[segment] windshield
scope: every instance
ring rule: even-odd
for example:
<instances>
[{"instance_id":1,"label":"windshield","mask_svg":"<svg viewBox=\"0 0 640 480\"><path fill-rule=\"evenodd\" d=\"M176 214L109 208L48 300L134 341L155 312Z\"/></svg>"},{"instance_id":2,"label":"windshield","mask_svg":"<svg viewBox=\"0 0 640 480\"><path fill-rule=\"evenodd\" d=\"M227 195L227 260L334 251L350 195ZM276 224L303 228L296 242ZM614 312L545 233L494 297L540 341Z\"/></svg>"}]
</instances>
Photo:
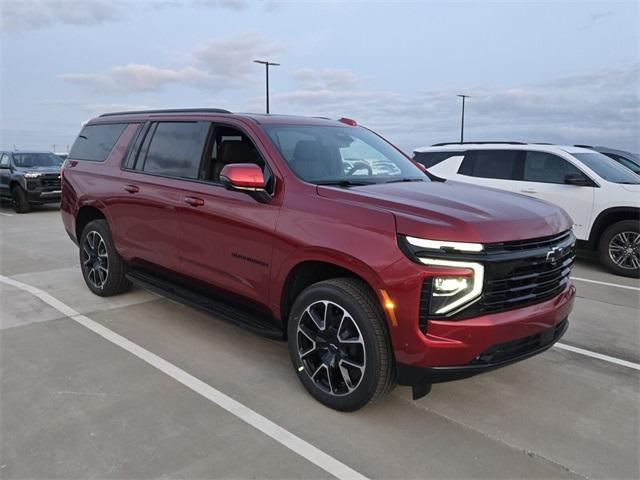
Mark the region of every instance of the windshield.
<instances>
[{"instance_id":1,"label":"windshield","mask_svg":"<svg viewBox=\"0 0 640 480\"><path fill-rule=\"evenodd\" d=\"M615 183L628 184L640 184L640 178L631 171L616 162L610 158L600 153L594 152L588 153L574 153L573 155L602 178L607 181Z\"/></svg>"},{"instance_id":2,"label":"windshield","mask_svg":"<svg viewBox=\"0 0 640 480\"><path fill-rule=\"evenodd\" d=\"M637 163L630 159L614 153L607 152L603 152L603 154L611 158L629 169L633 171L637 174L640 174L640 164Z\"/></svg>"},{"instance_id":3,"label":"windshield","mask_svg":"<svg viewBox=\"0 0 640 480\"><path fill-rule=\"evenodd\" d=\"M272 125L264 128L274 144L296 175L307 182L318 184L361 185L399 181L428 181L428 177L406 157L380 137L365 128L348 126Z\"/></svg>"},{"instance_id":4,"label":"windshield","mask_svg":"<svg viewBox=\"0 0 640 480\"><path fill-rule=\"evenodd\" d=\"M16 167L30 168L35 167L58 167L62 165L63 161L61 158L56 155L48 153L13 153L14 163Z\"/></svg>"}]
</instances>

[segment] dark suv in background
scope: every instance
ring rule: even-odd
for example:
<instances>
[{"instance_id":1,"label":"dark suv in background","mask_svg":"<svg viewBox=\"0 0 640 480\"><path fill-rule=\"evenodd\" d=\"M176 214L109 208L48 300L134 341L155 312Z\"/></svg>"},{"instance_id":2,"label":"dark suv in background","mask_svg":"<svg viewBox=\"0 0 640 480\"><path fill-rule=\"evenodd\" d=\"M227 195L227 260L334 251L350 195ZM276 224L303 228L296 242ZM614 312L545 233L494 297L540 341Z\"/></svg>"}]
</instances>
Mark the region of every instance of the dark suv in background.
<instances>
[{"instance_id":1,"label":"dark suv in background","mask_svg":"<svg viewBox=\"0 0 640 480\"><path fill-rule=\"evenodd\" d=\"M61 184L60 173L63 159L50 152L24 151L5 151L0 153L0 194L3 200L12 200L16 213L26 213L30 211L32 205L59 202L61 198Z\"/></svg>"},{"instance_id":2,"label":"dark suv in background","mask_svg":"<svg viewBox=\"0 0 640 480\"><path fill-rule=\"evenodd\" d=\"M82 130L64 163L61 212L66 231L79 248L81 270L89 290L104 297L128 291L132 282L201 309L263 335L287 340L293 367L304 387L319 401L339 410L355 410L383 396L397 383L413 386L414 399L428 393L432 383L464 378L527 358L547 349L564 334L576 292L570 280L575 240L567 214L549 203L509 193L446 181L433 181L405 155L381 137L353 121L276 115L238 114L213 109L200 110L131 112L104 115L90 121Z\"/></svg>"}]
</instances>

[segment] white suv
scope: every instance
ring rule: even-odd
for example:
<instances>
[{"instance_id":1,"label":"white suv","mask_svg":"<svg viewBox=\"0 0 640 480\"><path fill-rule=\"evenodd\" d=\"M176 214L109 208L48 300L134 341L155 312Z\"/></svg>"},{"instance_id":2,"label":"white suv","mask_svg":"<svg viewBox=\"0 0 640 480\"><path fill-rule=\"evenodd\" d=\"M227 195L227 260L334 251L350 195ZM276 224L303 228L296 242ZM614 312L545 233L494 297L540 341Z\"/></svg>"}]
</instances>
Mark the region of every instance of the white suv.
<instances>
[{"instance_id":1,"label":"white suv","mask_svg":"<svg viewBox=\"0 0 640 480\"><path fill-rule=\"evenodd\" d=\"M563 207L573 219L575 235L583 246L598 251L601 262L614 273L632 277L640 277L640 178L608 157L589 149L569 146L510 142L498 143L486 143L442 144L414 149L414 160L425 166L430 173L443 178L515 192L549 201Z\"/></svg>"}]
</instances>

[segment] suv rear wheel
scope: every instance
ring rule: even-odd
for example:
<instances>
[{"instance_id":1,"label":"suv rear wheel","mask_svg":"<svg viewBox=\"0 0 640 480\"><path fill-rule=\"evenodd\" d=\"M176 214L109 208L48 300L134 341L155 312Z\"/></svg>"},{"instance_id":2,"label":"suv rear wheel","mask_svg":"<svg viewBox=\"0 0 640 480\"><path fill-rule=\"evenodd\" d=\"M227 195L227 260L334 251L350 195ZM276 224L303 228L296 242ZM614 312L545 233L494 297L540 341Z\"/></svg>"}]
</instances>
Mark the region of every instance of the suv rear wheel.
<instances>
[{"instance_id":1,"label":"suv rear wheel","mask_svg":"<svg viewBox=\"0 0 640 480\"><path fill-rule=\"evenodd\" d=\"M613 273L620 275L631 277L640 277L640 223L633 220L626 220L615 223L604 231L600 239L598 251L601 262Z\"/></svg>"},{"instance_id":2,"label":"suv rear wheel","mask_svg":"<svg viewBox=\"0 0 640 480\"><path fill-rule=\"evenodd\" d=\"M27 213L31 211L31 205L28 200L28 197L26 192L22 187L18 186L14 186L11 191L14 209L16 213Z\"/></svg>"},{"instance_id":3,"label":"suv rear wheel","mask_svg":"<svg viewBox=\"0 0 640 480\"><path fill-rule=\"evenodd\" d=\"M126 292L130 289L131 283L125 276L125 267L121 258L114 248L109 228L106 220L95 220L90 222L84 227L80 240L80 263L84 279L90 290L97 295L106 297Z\"/></svg>"},{"instance_id":4,"label":"suv rear wheel","mask_svg":"<svg viewBox=\"0 0 640 480\"><path fill-rule=\"evenodd\" d=\"M374 296L361 281L349 278L340 278L320 282L310 286L301 293L294 303L288 325L288 342L291 359L300 380L309 393L326 406L343 411L352 411L376 401L393 388L395 381L393 358L385 320Z\"/></svg>"}]
</instances>

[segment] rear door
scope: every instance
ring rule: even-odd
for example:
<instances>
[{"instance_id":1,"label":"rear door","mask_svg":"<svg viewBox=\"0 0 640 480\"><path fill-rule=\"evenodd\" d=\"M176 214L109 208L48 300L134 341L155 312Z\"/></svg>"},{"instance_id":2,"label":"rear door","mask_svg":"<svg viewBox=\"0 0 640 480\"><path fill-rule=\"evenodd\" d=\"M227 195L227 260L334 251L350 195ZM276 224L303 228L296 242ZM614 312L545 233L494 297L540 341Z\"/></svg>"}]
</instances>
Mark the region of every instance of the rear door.
<instances>
[{"instance_id":1,"label":"rear door","mask_svg":"<svg viewBox=\"0 0 640 480\"><path fill-rule=\"evenodd\" d=\"M117 220L118 244L124 256L131 260L138 261L175 271L179 271L179 208L182 204L183 196L182 188L187 179L196 179L208 129L208 122L188 121L158 121L146 125L135 143L134 149L125 162L121 177L122 191L110 209Z\"/></svg>"},{"instance_id":2,"label":"rear door","mask_svg":"<svg viewBox=\"0 0 640 480\"><path fill-rule=\"evenodd\" d=\"M261 166L268 182L267 190L274 194L276 187L274 171L265 161L265 155L261 153L246 131L236 124L230 123L212 125L209 144L205 152L198 182L191 182L183 189L180 207L180 248L179 252L181 273L244 298L254 300L256 304L266 304L268 299L274 234L280 207L277 198L268 203L261 203L246 193L228 190L221 184L219 176L223 166L232 163L255 163Z\"/></svg>"}]
</instances>

